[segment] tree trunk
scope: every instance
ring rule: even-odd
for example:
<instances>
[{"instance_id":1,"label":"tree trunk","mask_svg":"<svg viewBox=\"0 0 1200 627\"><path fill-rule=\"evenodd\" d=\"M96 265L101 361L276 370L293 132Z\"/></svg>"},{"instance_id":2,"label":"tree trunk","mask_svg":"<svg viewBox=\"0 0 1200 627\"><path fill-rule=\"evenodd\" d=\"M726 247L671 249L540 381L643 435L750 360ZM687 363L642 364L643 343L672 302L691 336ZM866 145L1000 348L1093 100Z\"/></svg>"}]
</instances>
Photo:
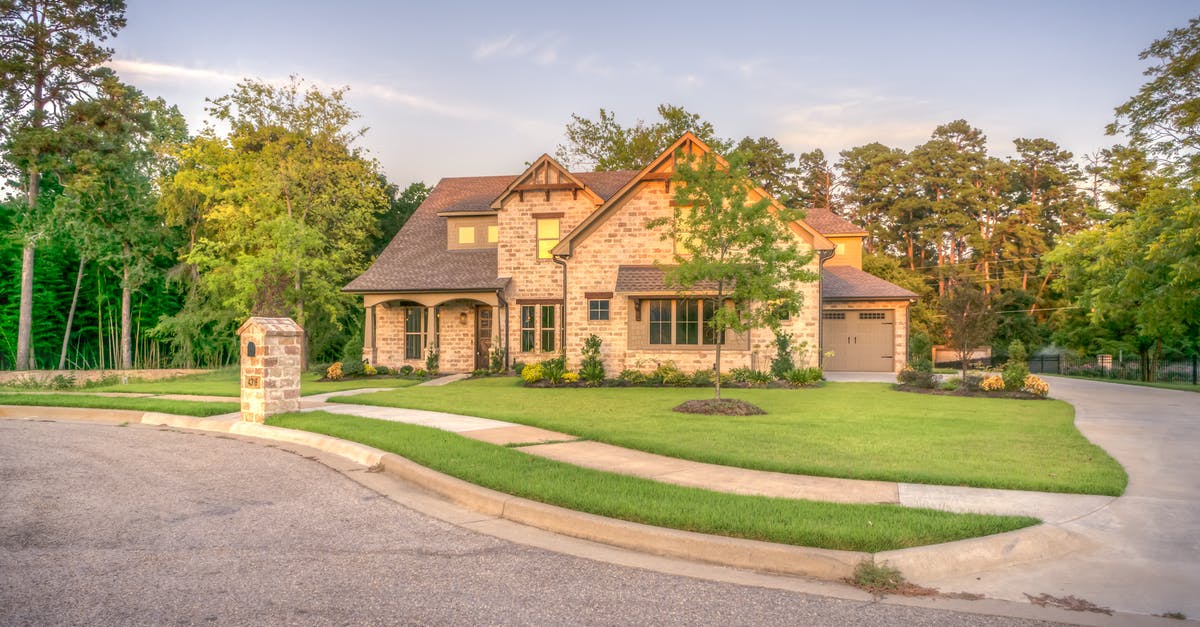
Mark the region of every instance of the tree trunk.
<instances>
[{"instance_id":1,"label":"tree trunk","mask_svg":"<svg viewBox=\"0 0 1200 627\"><path fill-rule=\"evenodd\" d=\"M77 305L84 269L86 262L86 258L81 255L71 305L69 311L63 338L58 366L59 371L65 369L67 352L69 343L69 339L73 324L73 320Z\"/></svg>"},{"instance_id":2,"label":"tree trunk","mask_svg":"<svg viewBox=\"0 0 1200 627\"><path fill-rule=\"evenodd\" d=\"M124 261L122 287L120 341L121 361L121 369L132 369L131 306L131 281L129 264L130 248L129 243L123 243L123 250Z\"/></svg>"},{"instance_id":3,"label":"tree trunk","mask_svg":"<svg viewBox=\"0 0 1200 627\"><path fill-rule=\"evenodd\" d=\"M30 370L36 365L32 357L32 299L35 246L33 240L27 240L23 249L22 262L17 347L15 370Z\"/></svg>"}]
</instances>

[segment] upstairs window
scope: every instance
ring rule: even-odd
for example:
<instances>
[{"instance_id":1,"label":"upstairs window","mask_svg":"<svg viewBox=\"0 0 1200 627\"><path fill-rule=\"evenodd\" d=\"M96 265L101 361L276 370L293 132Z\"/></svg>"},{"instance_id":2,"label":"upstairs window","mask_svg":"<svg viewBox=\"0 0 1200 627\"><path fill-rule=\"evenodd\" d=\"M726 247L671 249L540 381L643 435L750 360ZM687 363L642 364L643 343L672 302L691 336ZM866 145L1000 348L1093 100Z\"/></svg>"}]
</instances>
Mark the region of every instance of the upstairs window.
<instances>
[{"instance_id":1,"label":"upstairs window","mask_svg":"<svg viewBox=\"0 0 1200 627\"><path fill-rule=\"evenodd\" d=\"M558 242L560 237L560 228L559 219L555 218L538 218L536 222L538 250L538 258L543 259L549 259L552 257L551 250Z\"/></svg>"},{"instance_id":2,"label":"upstairs window","mask_svg":"<svg viewBox=\"0 0 1200 627\"><path fill-rule=\"evenodd\" d=\"M458 244L475 244L475 226L460 226L458 229Z\"/></svg>"}]
</instances>

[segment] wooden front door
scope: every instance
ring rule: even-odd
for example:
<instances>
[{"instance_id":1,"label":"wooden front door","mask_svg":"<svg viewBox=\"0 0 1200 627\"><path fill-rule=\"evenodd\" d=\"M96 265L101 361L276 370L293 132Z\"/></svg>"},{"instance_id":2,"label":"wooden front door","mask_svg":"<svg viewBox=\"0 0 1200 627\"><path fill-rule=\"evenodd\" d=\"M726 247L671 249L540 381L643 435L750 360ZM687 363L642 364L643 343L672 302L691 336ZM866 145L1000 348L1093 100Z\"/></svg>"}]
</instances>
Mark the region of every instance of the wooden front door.
<instances>
[{"instance_id":1,"label":"wooden front door","mask_svg":"<svg viewBox=\"0 0 1200 627\"><path fill-rule=\"evenodd\" d=\"M475 370L486 370L489 366L489 361L493 338L493 312L491 306L477 306L475 313Z\"/></svg>"}]
</instances>

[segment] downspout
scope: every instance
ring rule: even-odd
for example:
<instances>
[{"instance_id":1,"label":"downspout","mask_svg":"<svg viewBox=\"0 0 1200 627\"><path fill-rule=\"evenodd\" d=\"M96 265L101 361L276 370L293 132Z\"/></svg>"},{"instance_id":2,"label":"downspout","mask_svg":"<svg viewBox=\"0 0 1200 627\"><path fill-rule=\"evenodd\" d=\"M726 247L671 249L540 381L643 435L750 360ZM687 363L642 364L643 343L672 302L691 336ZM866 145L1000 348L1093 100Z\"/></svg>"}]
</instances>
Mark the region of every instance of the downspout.
<instances>
[{"instance_id":1,"label":"downspout","mask_svg":"<svg viewBox=\"0 0 1200 627\"><path fill-rule=\"evenodd\" d=\"M566 331L567 309L567 267L566 256L557 256L552 256L552 261L556 264L562 266L562 307L560 319L560 339L559 343L561 356L566 357Z\"/></svg>"},{"instance_id":2,"label":"downspout","mask_svg":"<svg viewBox=\"0 0 1200 627\"><path fill-rule=\"evenodd\" d=\"M823 370L824 366L825 353L823 343L823 297L822 290L823 279L821 276L821 271L824 263L835 255L837 249L830 249L828 250L817 250L818 258L818 329L818 367Z\"/></svg>"}]
</instances>

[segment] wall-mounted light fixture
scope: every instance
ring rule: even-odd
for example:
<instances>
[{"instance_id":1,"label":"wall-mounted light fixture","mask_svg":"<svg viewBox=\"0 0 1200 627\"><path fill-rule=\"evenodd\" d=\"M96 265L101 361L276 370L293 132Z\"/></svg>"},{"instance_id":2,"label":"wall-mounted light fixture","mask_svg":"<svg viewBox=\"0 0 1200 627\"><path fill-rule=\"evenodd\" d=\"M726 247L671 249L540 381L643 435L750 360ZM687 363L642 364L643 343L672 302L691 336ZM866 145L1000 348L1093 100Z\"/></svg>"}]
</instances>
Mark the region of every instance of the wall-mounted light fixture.
<instances>
[{"instance_id":1,"label":"wall-mounted light fixture","mask_svg":"<svg viewBox=\"0 0 1200 627\"><path fill-rule=\"evenodd\" d=\"M460 312L459 318L460 324L465 325L467 324L468 316L466 312L462 312L461 314Z\"/></svg>"}]
</instances>

